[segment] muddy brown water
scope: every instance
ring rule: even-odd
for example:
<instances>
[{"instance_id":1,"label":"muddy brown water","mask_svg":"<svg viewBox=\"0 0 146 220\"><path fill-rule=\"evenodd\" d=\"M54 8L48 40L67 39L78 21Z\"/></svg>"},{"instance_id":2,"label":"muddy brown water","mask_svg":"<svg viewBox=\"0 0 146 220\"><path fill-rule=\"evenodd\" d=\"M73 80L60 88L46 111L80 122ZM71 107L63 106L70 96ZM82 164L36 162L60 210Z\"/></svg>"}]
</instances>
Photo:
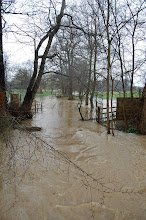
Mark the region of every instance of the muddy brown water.
<instances>
[{"instance_id":1,"label":"muddy brown water","mask_svg":"<svg viewBox=\"0 0 146 220\"><path fill-rule=\"evenodd\" d=\"M49 97L46 97L41 100L43 103L43 111L36 114L32 120L24 122L27 125L41 126L43 131L31 134L27 134L16 129L10 135L9 139L10 143L10 147L1 147L1 177L0 200L0 220L86 220L90 219L99 220L142 220L146 219L146 214L145 210L146 206L145 199L146 197L145 158L146 136L131 134L115 131L115 137L106 134L106 128L92 121L81 121L77 107L77 101L71 101ZM83 114L89 117L88 109L84 108Z\"/></svg>"}]
</instances>

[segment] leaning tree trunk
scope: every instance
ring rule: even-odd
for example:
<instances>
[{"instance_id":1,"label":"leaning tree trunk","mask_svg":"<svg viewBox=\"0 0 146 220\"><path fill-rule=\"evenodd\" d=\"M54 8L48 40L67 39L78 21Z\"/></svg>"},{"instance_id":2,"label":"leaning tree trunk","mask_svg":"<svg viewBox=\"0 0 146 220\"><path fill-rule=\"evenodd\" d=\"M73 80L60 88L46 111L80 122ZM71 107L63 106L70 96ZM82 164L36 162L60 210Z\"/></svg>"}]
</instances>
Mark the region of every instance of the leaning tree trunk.
<instances>
[{"instance_id":1,"label":"leaning tree trunk","mask_svg":"<svg viewBox=\"0 0 146 220\"><path fill-rule=\"evenodd\" d=\"M25 97L20 109L21 109L22 112L24 112L24 114L29 114L31 109L32 104L38 89L41 81L42 76L44 72L45 63L49 50L51 46L52 41L54 36L54 34L51 35L53 36L50 36L44 53L42 59L41 63L37 77L36 76L36 71L37 71L35 67L34 68L34 73L30 81ZM34 66L38 64L37 63L36 59L38 59L38 57L35 57ZM32 81L35 80L35 82Z\"/></svg>"},{"instance_id":2,"label":"leaning tree trunk","mask_svg":"<svg viewBox=\"0 0 146 220\"><path fill-rule=\"evenodd\" d=\"M40 84L42 76L43 76L45 64L47 57L49 51L54 37L58 31L60 27L62 18L64 14L65 4L65 0L62 0L62 6L60 12L60 13L57 18L56 24L55 26L50 28L48 32L40 41L35 51L34 67L34 71L28 86L26 94L23 102L19 110L20 110L21 114L25 115L30 115L31 108L35 95L36 94ZM42 45L47 38L48 38L48 42L44 52L42 56L41 57L41 63L38 72L38 59L40 58L38 55L40 48L41 50Z\"/></svg>"}]
</instances>

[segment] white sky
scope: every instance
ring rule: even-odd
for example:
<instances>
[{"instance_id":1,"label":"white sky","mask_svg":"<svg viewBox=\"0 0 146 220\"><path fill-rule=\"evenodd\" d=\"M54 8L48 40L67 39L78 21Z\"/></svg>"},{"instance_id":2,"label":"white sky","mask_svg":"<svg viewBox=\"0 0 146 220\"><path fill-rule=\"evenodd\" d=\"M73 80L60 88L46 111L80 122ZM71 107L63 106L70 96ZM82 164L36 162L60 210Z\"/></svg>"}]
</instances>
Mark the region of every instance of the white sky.
<instances>
[{"instance_id":1,"label":"white sky","mask_svg":"<svg viewBox=\"0 0 146 220\"><path fill-rule=\"evenodd\" d=\"M3 48L4 52L9 58L9 60L11 63L18 64L16 63L21 64L22 62L26 62L28 60L33 60L34 56L34 47L31 43L31 46L29 43L27 44L24 43L24 44L20 42L22 38L8 30L8 32L3 34ZM9 24L7 25L18 24L21 22L21 17L23 16L15 15L7 15L6 18L6 22ZM66 0L66 4L72 5L70 4L75 4L76 0ZM28 41L30 40L28 37ZM22 0L18 0L20 1Z\"/></svg>"},{"instance_id":2,"label":"white sky","mask_svg":"<svg viewBox=\"0 0 146 220\"><path fill-rule=\"evenodd\" d=\"M13 33L9 32L9 29L8 32L3 34L3 45L4 51L8 57L9 61L9 63L16 64L16 65L19 64L26 62L29 60L33 60L34 56L34 47L32 43L33 42L29 43L30 40L32 39L28 38L28 44L19 42L22 40L23 42L23 38ZM22 16L16 15L7 15L6 20L9 25L19 23L17 24L21 23L21 20ZM69 5L77 3L76 2L76 0L66 0L66 4L70 4ZM20 1L22 0L18 0Z\"/></svg>"}]
</instances>

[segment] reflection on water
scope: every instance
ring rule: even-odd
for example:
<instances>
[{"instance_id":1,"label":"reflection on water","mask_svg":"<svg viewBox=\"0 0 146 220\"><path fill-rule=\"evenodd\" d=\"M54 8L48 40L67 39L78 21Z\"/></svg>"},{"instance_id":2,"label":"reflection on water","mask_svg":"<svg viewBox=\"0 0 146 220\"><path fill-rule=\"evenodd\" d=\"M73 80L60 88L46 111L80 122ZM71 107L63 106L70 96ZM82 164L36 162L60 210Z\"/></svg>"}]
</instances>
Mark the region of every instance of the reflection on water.
<instances>
[{"instance_id":1,"label":"reflection on water","mask_svg":"<svg viewBox=\"0 0 146 220\"><path fill-rule=\"evenodd\" d=\"M9 220L26 220L41 220L85 220L89 219L102 220L115 220L146 219L145 210L145 195L146 191L145 166L145 149L146 137L119 132L115 132L115 137L108 135L107 137L105 128L92 121L81 121L78 111L76 101L71 101L49 97L42 98L43 106L43 111L36 114L32 120L25 122L36 126L40 126L43 128L41 132L36 133L37 139L31 136L15 131L15 138L13 138L13 145L18 146L15 155L15 159L13 165L15 172L13 170L14 178L11 170L5 169L5 174L2 179L8 178L11 174L13 181L9 184L3 183L0 196L0 219ZM82 114L92 118L94 114L88 114L88 107L83 107ZM39 142L40 136L45 142Z\"/></svg>"}]
</instances>

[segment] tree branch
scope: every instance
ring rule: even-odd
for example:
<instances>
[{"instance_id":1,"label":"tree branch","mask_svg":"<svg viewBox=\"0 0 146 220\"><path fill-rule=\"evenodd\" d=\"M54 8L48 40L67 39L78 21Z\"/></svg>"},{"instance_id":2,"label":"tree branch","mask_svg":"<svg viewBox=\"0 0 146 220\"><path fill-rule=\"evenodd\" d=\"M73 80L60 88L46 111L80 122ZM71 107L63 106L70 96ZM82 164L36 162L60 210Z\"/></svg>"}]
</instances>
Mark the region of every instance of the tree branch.
<instances>
[{"instance_id":1,"label":"tree branch","mask_svg":"<svg viewBox=\"0 0 146 220\"><path fill-rule=\"evenodd\" d=\"M43 75L47 74L48 73L52 73L63 76L68 77L70 76L65 74L64 74L60 72L54 71L46 71L48 72L44 72Z\"/></svg>"},{"instance_id":2,"label":"tree branch","mask_svg":"<svg viewBox=\"0 0 146 220\"><path fill-rule=\"evenodd\" d=\"M59 54L56 53L55 54L47 56L46 58L51 59L52 59ZM43 58L43 55L39 55L41 56L38 56L38 58Z\"/></svg>"}]
</instances>

